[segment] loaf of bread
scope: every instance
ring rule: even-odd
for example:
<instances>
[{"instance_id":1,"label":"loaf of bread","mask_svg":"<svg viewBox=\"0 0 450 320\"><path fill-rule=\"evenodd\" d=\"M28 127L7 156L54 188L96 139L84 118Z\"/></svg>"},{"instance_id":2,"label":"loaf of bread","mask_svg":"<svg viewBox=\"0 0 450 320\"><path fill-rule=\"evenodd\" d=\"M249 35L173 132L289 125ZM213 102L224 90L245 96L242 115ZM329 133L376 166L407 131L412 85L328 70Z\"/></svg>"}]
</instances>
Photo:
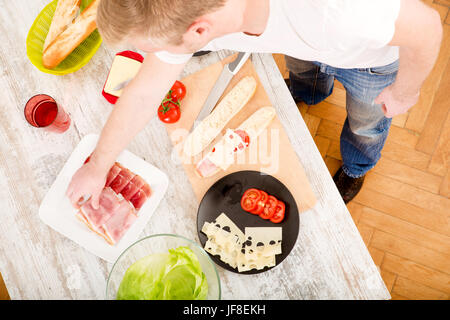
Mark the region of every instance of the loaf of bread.
<instances>
[{"instance_id":1,"label":"loaf of bread","mask_svg":"<svg viewBox=\"0 0 450 320\"><path fill-rule=\"evenodd\" d=\"M65 30L56 37L54 41L50 43L43 53L43 64L46 68L53 69L60 63L83 41L97 28L96 23L96 17L99 0L93 0L91 4L77 17L73 23L68 26Z\"/></svg>"},{"instance_id":2,"label":"loaf of bread","mask_svg":"<svg viewBox=\"0 0 450 320\"><path fill-rule=\"evenodd\" d=\"M50 43L54 41L58 35L62 33L73 21L78 13L81 2L81 0L58 0L57 6L55 10L49 30L45 40L43 50L45 51Z\"/></svg>"}]
</instances>

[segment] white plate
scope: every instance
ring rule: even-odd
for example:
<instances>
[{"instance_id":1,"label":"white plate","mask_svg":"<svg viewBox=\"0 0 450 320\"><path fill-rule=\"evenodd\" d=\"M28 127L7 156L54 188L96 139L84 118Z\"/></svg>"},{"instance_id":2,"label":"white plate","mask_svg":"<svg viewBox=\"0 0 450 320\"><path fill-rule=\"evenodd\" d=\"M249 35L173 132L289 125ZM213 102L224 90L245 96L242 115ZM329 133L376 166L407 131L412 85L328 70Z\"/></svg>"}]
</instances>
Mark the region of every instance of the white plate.
<instances>
[{"instance_id":1,"label":"white plate","mask_svg":"<svg viewBox=\"0 0 450 320\"><path fill-rule=\"evenodd\" d=\"M95 147L98 139L98 135L91 134L84 137L80 142L71 155L41 203L39 214L40 218L49 226L99 257L110 262L114 262L123 251L136 241L162 199L168 187L168 178L166 174L137 156L126 150L121 153L117 161L134 173L139 175L150 185L152 192L151 196L144 204L138 213L138 217L130 228L124 235L119 242L114 245L109 245L106 241L91 230L75 216L76 210L65 195L68 186L73 175L83 164L86 158L91 154Z\"/></svg>"}]
</instances>

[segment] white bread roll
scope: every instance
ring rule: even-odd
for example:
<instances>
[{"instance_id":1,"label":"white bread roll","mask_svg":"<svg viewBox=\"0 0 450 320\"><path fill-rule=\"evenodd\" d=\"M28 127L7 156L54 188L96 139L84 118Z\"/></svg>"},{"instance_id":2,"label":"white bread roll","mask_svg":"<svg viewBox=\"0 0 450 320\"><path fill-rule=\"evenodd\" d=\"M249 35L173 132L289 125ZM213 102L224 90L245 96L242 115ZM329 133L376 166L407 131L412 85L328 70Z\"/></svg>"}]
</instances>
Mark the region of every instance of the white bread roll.
<instances>
[{"instance_id":1,"label":"white bread roll","mask_svg":"<svg viewBox=\"0 0 450 320\"><path fill-rule=\"evenodd\" d=\"M50 43L54 41L57 36L61 33L72 23L76 16L78 12L81 2L81 0L58 0L57 6L55 10L49 30L45 40L43 50L45 51Z\"/></svg>"},{"instance_id":2,"label":"white bread roll","mask_svg":"<svg viewBox=\"0 0 450 320\"><path fill-rule=\"evenodd\" d=\"M75 20L67 29L57 36L55 40L51 43L43 53L43 64L46 68L53 69L60 63L83 41L97 28L96 23L96 17L99 0L94 0Z\"/></svg>"},{"instance_id":3,"label":"white bread roll","mask_svg":"<svg viewBox=\"0 0 450 320\"><path fill-rule=\"evenodd\" d=\"M246 76L238 82L234 88L223 98L211 113L200 123L199 123L186 139L184 146L184 153L189 156L194 156L206 148L220 133L228 122L245 106L255 93L257 84L255 79L250 76Z\"/></svg>"}]
</instances>

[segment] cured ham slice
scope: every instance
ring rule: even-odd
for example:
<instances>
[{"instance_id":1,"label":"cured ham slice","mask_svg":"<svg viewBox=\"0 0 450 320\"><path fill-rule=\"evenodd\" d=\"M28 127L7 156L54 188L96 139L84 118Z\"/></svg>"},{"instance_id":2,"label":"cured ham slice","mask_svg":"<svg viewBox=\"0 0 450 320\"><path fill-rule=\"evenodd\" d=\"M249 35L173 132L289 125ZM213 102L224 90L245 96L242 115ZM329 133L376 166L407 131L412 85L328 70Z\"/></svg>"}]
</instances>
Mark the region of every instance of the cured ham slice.
<instances>
[{"instance_id":1,"label":"cured ham slice","mask_svg":"<svg viewBox=\"0 0 450 320\"><path fill-rule=\"evenodd\" d=\"M103 227L97 228L91 225L84 215L83 215L80 211L76 213L76 217L81 221L90 229L100 236L104 238L109 244L113 245L115 243L109 237L109 236L105 234Z\"/></svg>"},{"instance_id":2,"label":"cured ham slice","mask_svg":"<svg viewBox=\"0 0 450 320\"><path fill-rule=\"evenodd\" d=\"M214 164L208 157L206 157L200 161L196 166L196 172L202 177L206 177L214 175L219 169L219 167Z\"/></svg>"},{"instance_id":3,"label":"cured ham slice","mask_svg":"<svg viewBox=\"0 0 450 320\"><path fill-rule=\"evenodd\" d=\"M102 190L100 197L100 204L98 209L95 209L91 206L90 201L83 205L76 214L77 218L93 231L104 238L108 243L113 244L119 241L136 219L135 210L131 203L123 199L121 200L117 194L109 187Z\"/></svg>"},{"instance_id":4,"label":"cured ham slice","mask_svg":"<svg viewBox=\"0 0 450 320\"><path fill-rule=\"evenodd\" d=\"M147 184L145 184L142 188L138 190L135 195L133 195L129 201L131 202L136 209L137 210L139 210L143 205L147 199L148 198L149 198L151 194L151 190L149 185Z\"/></svg>"},{"instance_id":5,"label":"cured ham slice","mask_svg":"<svg viewBox=\"0 0 450 320\"><path fill-rule=\"evenodd\" d=\"M97 230L104 223L109 219L120 206L120 200L117 195L112 189L108 187L103 189L99 199L99 209L94 209L91 204L91 201L88 201L80 207L80 211L91 226Z\"/></svg>"},{"instance_id":6,"label":"cured ham slice","mask_svg":"<svg viewBox=\"0 0 450 320\"><path fill-rule=\"evenodd\" d=\"M136 175L128 169L123 167L120 163L116 162L108 173L105 184L105 188L101 192L99 200L99 209L94 209L89 200L79 207L76 213L76 217L90 229L100 236L104 238L109 244L113 245L119 241L137 218L136 212L140 209L151 194L151 188L140 176ZM90 157L88 157L85 163L89 161Z\"/></svg>"},{"instance_id":7,"label":"cured ham slice","mask_svg":"<svg viewBox=\"0 0 450 320\"><path fill-rule=\"evenodd\" d=\"M108 173L106 180L105 186L108 187L110 186L111 182L115 179L122 169L117 163L113 165L113 166Z\"/></svg>"},{"instance_id":8,"label":"cured ham slice","mask_svg":"<svg viewBox=\"0 0 450 320\"><path fill-rule=\"evenodd\" d=\"M134 213L135 210L131 204L126 200L122 200L119 207L109 219L104 223L102 227L105 235L115 243L120 240L125 233L131 226L137 218L137 217Z\"/></svg>"},{"instance_id":9,"label":"cured ham slice","mask_svg":"<svg viewBox=\"0 0 450 320\"><path fill-rule=\"evenodd\" d=\"M126 168L123 168L116 177L110 184L109 186L118 194L122 193L121 192L127 184L131 181L134 176L134 175L131 171Z\"/></svg>"},{"instance_id":10,"label":"cured ham slice","mask_svg":"<svg viewBox=\"0 0 450 320\"><path fill-rule=\"evenodd\" d=\"M124 198L129 201L146 183L145 182L140 176L137 175L133 177L133 179L122 189L121 193Z\"/></svg>"}]
</instances>

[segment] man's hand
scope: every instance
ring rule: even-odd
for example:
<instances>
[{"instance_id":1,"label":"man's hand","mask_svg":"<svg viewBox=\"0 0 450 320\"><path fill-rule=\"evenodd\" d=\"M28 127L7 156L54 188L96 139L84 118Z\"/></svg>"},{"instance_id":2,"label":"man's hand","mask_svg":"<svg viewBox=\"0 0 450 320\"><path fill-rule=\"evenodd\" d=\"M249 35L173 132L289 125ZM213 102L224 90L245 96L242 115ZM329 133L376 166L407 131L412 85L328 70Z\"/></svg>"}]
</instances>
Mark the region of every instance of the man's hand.
<instances>
[{"instance_id":1,"label":"man's hand","mask_svg":"<svg viewBox=\"0 0 450 320\"><path fill-rule=\"evenodd\" d=\"M402 92L396 87L394 82L394 84L387 87L382 91L374 101L375 104L381 104L383 112L387 118L391 118L397 115L405 113L413 106L417 103L420 93L421 92L410 94Z\"/></svg>"},{"instance_id":2,"label":"man's hand","mask_svg":"<svg viewBox=\"0 0 450 320\"><path fill-rule=\"evenodd\" d=\"M74 207L78 207L87 197L90 197L91 204L96 210L99 206L99 198L102 191L105 185L106 179L106 174L102 171L98 169L94 163L88 162L81 167L73 176L66 193Z\"/></svg>"},{"instance_id":3,"label":"man's hand","mask_svg":"<svg viewBox=\"0 0 450 320\"><path fill-rule=\"evenodd\" d=\"M383 105L383 110L386 116L390 118L396 115L404 113L410 108L417 103L420 89L424 81L431 71L438 55L442 37L442 27L439 13L418 0L402 0L399 15L396 21L394 36L388 45L399 47L399 68L395 82L390 86L384 89L374 101L375 103Z\"/></svg>"},{"instance_id":4,"label":"man's hand","mask_svg":"<svg viewBox=\"0 0 450 320\"><path fill-rule=\"evenodd\" d=\"M75 207L79 206L79 201L90 195L93 208L98 208L100 195L106 181L107 174L120 153L129 143L147 124L156 114L159 105L183 69L185 64L171 65L162 62L150 52L146 57L136 77L127 85L113 109L102 131L96 147L91 156L90 161L81 167L74 175L66 193Z\"/></svg>"}]
</instances>

